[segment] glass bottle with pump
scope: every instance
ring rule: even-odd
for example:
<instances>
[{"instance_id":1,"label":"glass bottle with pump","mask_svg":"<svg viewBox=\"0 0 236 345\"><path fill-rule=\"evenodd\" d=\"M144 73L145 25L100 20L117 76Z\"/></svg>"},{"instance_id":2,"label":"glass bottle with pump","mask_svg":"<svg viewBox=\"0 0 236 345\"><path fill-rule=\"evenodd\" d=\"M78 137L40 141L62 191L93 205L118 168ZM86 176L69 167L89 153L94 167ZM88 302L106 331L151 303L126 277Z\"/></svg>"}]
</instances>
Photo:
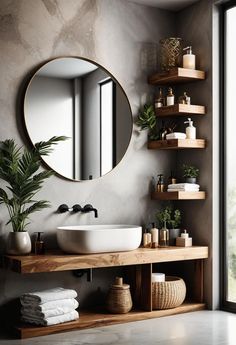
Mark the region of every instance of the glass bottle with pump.
<instances>
[{"instance_id":1,"label":"glass bottle with pump","mask_svg":"<svg viewBox=\"0 0 236 345\"><path fill-rule=\"evenodd\" d=\"M186 138L189 139L196 139L196 127L193 126L193 122L190 117L189 119L188 117L188 121L183 122L186 123L190 126L186 127Z\"/></svg>"},{"instance_id":2,"label":"glass bottle with pump","mask_svg":"<svg viewBox=\"0 0 236 345\"><path fill-rule=\"evenodd\" d=\"M164 192L164 181L163 174L159 174L158 176L157 187L157 192Z\"/></svg>"},{"instance_id":3,"label":"glass bottle with pump","mask_svg":"<svg viewBox=\"0 0 236 345\"><path fill-rule=\"evenodd\" d=\"M189 46L187 47L182 50L187 52L185 53L187 54L183 55L183 68L190 69L195 69L196 65L195 56L196 55L192 54L192 46Z\"/></svg>"}]
</instances>

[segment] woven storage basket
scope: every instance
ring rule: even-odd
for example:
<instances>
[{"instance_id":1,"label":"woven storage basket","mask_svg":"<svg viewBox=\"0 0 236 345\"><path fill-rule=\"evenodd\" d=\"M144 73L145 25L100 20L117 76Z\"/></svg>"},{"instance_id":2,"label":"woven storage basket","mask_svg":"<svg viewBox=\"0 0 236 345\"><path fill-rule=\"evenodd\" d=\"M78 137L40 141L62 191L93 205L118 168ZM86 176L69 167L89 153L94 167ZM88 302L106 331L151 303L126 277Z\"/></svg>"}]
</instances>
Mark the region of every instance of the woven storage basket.
<instances>
[{"instance_id":1,"label":"woven storage basket","mask_svg":"<svg viewBox=\"0 0 236 345\"><path fill-rule=\"evenodd\" d=\"M106 304L107 310L111 313L119 314L128 313L132 308L132 300L130 290L130 286L127 284L123 284L123 278L119 277L116 277L115 284L112 285L109 292L107 297Z\"/></svg>"},{"instance_id":2,"label":"woven storage basket","mask_svg":"<svg viewBox=\"0 0 236 345\"><path fill-rule=\"evenodd\" d=\"M153 309L169 309L177 307L182 304L185 298L186 294L186 287L185 283L182 278L171 276L166 276L166 281L164 282L153 282L152 285L152 305Z\"/></svg>"}]
</instances>

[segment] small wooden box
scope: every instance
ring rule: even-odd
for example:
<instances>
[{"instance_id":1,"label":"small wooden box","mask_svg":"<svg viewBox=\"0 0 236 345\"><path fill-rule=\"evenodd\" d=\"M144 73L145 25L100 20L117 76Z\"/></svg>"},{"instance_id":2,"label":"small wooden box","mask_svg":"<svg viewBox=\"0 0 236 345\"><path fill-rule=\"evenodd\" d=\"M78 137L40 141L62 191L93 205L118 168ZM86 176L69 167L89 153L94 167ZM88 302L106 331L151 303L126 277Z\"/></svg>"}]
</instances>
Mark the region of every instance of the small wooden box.
<instances>
[{"instance_id":1,"label":"small wooden box","mask_svg":"<svg viewBox=\"0 0 236 345\"><path fill-rule=\"evenodd\" d=\"M176 246L185 247L191 247L192 245L192 238L187 238L177 237L176 240Z\"/></svg>"}]
</instances>

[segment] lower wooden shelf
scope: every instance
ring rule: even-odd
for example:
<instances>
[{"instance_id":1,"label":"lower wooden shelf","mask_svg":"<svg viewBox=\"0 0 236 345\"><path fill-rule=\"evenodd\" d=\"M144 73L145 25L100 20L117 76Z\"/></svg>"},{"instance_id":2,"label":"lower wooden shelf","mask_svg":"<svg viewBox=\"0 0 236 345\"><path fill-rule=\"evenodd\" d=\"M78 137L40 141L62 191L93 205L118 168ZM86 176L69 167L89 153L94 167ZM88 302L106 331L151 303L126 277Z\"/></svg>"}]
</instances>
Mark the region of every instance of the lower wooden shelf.
<instances>
[{"instance_id":1,"label":"lower wooden shelf","mask_svg":"<svg viewBox=\"0 0 236 345\"><path fill-rule=\"evenodd\" d=\"M101 312L100 314L99 312L95 313L91 311L80 312L80 317L78 320L57 325L42 327L25 324L19 325L16 329L17 336L21 338L21 339L52 334L65 331L78 330L88 328L99 327L109 325L142 320L172 315L176 314L189 312L202 310L206 307L204 303L185 303L180 306L176 308L172 309L161 310L157 310L149 312L140 310L134 310L126 314L112 314Z\"/></svg>"},{"instance_id":2,"label":"lower wooden shelf","mask_svg":"<svg viewBox=\"0 0 236 345\"><path fill-rule=\"evenodd\" d=\"M178 191L175 191L171 192L156 192L152 193L151 198L154 200L202 200L206 198L205 191L193 192Z\"/></svg>"},{"instance_id":3,"label":"lower wooden shelf","mask_svg":"<svg viewBox=\"0 0 236 345\"><path fill-rule=\"evenodd\" d=\"M203 149L206 147L206 143L205 139L172 139L168 140L161 140L149 141L148 144L148 149L170 149L174 150L183 149Z\"/></svg>"}]
</instances>

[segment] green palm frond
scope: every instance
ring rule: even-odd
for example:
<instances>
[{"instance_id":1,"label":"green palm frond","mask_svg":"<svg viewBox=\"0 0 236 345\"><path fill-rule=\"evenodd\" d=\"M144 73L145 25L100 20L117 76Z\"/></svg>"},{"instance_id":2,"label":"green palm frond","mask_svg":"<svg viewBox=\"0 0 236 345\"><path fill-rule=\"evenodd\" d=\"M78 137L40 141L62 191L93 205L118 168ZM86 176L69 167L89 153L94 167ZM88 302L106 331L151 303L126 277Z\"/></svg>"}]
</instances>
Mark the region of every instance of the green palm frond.
<instances>
[{"instance_id":1,"label":"green palm frond","mask_svg":"<svg viewBox=\"0 0 236 345\"><path fill-rule=\"evenodd\" d=\"M10 218L8 222L12 224L13 231L25 231L26 226L29 224L29 218L30 214L41 210L50 206L49 202L45 200L38 201L34 199L36 193L42 188L44 180L53 175L53 170L39 172L41 155L48 155L52 150L52 146L68 138L64 136L56 137L55 136L47 141L43 141L35 144L35 147L31 150L24 150L22 154L22 149L15 144L14 140L10 139L0 142L0 178L7 182L6 190L0 188L0 204L4 204L7 207Z\"/></svg>"}]
</instances>

